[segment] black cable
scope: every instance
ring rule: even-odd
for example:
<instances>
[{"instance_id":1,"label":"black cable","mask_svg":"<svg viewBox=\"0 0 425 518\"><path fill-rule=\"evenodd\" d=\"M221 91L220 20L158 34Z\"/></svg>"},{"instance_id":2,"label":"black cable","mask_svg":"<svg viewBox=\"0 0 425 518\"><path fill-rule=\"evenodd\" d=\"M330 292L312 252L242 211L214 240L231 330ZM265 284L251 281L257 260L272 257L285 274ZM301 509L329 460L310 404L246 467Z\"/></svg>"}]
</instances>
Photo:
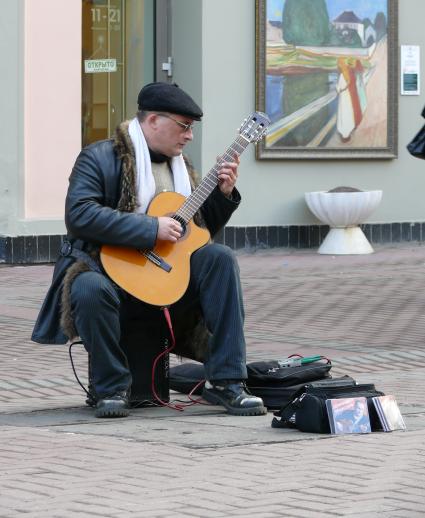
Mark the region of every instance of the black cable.
<instances>
[{"instance_id":1,"label":"black cable","mask_svg":"<svg viewBox=\"0 0 425 518\"><path fill-rule=\"evenodd\" d=\"M76 372L72 356L72 352L71 350L73 345L79 344L83 345L83 341L75 341L77 342L72 342L69 347L69 354L73 371L75 377L77 381L81 387L85 392L90 400L94 399L93 398L92 394L90 394L90 393L81 382Z\"/></svg>"}]
</instances>

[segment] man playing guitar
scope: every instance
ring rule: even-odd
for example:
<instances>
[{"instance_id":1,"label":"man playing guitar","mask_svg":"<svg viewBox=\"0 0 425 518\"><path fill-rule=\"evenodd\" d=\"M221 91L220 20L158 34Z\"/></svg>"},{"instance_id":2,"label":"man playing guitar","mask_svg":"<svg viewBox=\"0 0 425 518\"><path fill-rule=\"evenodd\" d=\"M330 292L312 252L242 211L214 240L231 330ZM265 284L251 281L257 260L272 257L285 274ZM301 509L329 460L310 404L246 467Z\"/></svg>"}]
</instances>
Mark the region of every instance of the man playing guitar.
<instances>
[{"instance_id":1,"label":"man playing guitar","mask_svg":"<svg viewBox=\"0 0 425 518\"><path fill-rule=\"evenodd\" d=\"M122 247L134 251L152 250L159 242L170 248L184 239L187 232L184 222L168 214L157 216L149 215L149 207L154 197L164 191L173 191L187 198L196 186L194 172L181 151L193 139L192 128L195 121L200 121L203 113L191 97L175 84L150 83L139 92L137 117L119 125L112 139L94 143L83 149L77 159L70 177L65 212L67 235L55 268L52 284L44 302L31 338L38 343L64 343L79 335L90 356L92 384L96 401L95 416L100 417L126 417L129 413L129 393L132 381L126 357L120 344L125 310L139 301L116 284L105 272L99 259L99 250L103 247ZM247 376L245 342L243 329L244 313L238 266L233 253L228 247L209 242L191 254L189 284L182 297L172 303L191 311L195 300L209 337L207 351L203 358L206 376L203 398L212 403L223 405L229 413L236 415L261 415L267 413L262 400L247 393L243 384ZM217 166L217 184L195 215L194 220L213 236L225 225L240 202L240 195L235 186L238 174L239 157L237 153Z\"/></svg>"}]
</instances>

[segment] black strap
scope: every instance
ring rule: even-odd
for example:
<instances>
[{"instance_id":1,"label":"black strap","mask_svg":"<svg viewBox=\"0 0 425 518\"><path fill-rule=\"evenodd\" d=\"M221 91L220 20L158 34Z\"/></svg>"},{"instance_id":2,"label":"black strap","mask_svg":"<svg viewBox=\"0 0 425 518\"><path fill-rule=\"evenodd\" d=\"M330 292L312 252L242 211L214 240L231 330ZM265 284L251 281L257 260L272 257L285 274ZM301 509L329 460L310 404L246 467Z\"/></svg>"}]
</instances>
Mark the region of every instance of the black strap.
<instances>
[{"instance_id":1,"label":"black strap","mask_svg":"<svg viewBox=\"0 0 425 518\"><path fill-rule=\"evenodd\" d=\"M294 414L299 407L299 398L297 398L290 403L285 406L279 413L279 418L280 416L283 421L288 421Z\"/></svg>"},{"instance_id":2,"label":"black strap","mask_svg":"<svg viewBox=\"0 0 425 518\"><path fill-rule=\"evenodd\" d=\"M84 262L89 266L91 270L99 273L103 273L100 267L96 261L85 252L82 251L77 249L73 249L70 255L78 260L80 260Z\"/></svg>"},{"instance_id":3,"label":"black strap","mask_svg":"<svg viewBox=\"0 0 425 518\"><path fill-rule=\"evenodd\" d=\"M274 417L271 424L271 427L276 428L296 428L296 424L288 420L289 421L280 420L276 417Z\"/></svg>"},{"instance_id":4,"label":"black strap","mask_svg":"<svg viewBox=\"0 0 425 518\"><path fill-rule=\"evenodd\" d=\"M276 417L273 418L271 426L275 428L291 427L295 427L295 424L291 418L293 417L300 405L300 403L304 397L305 388L299 390L297 396L289 403L285 406L279 411L274 414ZM303 392L300 394L301 390Z\"/></svg>"},{"instance_id":5,"label":"black strap","mask_svg":"<svg viewBox=\"0 0 425 518\"><path fill-rule=\"evenodd\" d=\"M274 414L279 417L273 417L271 426L274 428L295 427L295 423L294 420L291 420L299 406L299 402L298 397L297 399L288 404L280 411Z\"/></svg>"},{"instance_id":6,"label":"black strap","mask_svg":"<svg viewBox=\"0 0 425 518\"><path fill-rule=\"evenodd\" d=\"M99 265L89 254L78 248L74 244L67 240L64 240L61 247L60 251L60 255L64 257L73 257L76 259L86 263L92 271L99 273L103 273Z\"/></svg>"}]
</instances>

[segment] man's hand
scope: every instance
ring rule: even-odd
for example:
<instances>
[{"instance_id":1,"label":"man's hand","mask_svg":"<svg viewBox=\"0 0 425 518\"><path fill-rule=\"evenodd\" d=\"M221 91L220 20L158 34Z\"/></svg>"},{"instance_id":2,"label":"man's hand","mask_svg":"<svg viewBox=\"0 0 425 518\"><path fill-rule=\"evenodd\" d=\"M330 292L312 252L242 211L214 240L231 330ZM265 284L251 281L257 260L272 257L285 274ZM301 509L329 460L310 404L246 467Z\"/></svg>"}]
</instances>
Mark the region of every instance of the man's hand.
<instances>
[{"instance_id":1,"label":"man's hand","mask_svg":"<svg viewBox=\"0 0 425 518\"><path fill-rule=\"evenodd\" d=\"M158 225L157 240L162 240L166 241L175 242L181 237L182 232L182 228L180 223L176 220L170 217L163 216L165 217L158 217Z\"/></svg>"},{"instance_id":2,"label":"man's hand","mask_svg":"<svg viewBox=\"0 0 425 518\"><path fill-rule=\"evenodd\" d=\"M239 155L234 155L234 162L226 162L220 163L221 158L219 156L216 161L220 164L220 168L218 172L218 183L219 187L223 194L229 197L233 190L238 176L238 168L240 161Z\"/></svg>"}]
</instances>

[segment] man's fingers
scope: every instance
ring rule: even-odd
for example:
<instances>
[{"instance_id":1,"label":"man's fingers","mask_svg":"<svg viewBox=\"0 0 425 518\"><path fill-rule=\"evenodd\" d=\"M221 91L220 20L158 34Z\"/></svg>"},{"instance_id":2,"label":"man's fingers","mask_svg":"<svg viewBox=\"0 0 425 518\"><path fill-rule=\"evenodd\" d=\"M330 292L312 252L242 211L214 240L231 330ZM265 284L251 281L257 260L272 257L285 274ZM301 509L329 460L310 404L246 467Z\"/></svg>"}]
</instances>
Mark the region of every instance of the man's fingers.
<instances>
[{"instance_id":1,"label":"man's fingers","mask_svg":"<svg viewBox=\"0 0 425 518\"><path fill-rule=\"evenodd\" d=\"M160 239L167 240L172 242L176 242L180 238L182 234L182 228L180 223L176 220L170 217L159 217L159 223L158 238Z\"/></svg>"},{"instance_id":2,"label":"man's fingers","mask_svg":"<svg viewBox=\"0 0 425 518\"><path fill-rule=\"evenodd\" d=\"M180 224L181 223L175 222L174 227L173 225L173 230L180 235L182 231L182 228Z\"/></svg>"},{"instance_id":3,"label":"man's fingers","mask_svg":"<svg viewBox=\"0 0 425 518\"><path fill-rule=\"evenodd\" d=\"M227 177L233 179L235 179L237 176L237 172L235 169L229 168L222 168L219 172L219 176L223 177Z\"/></svg>"}]
</instances>

